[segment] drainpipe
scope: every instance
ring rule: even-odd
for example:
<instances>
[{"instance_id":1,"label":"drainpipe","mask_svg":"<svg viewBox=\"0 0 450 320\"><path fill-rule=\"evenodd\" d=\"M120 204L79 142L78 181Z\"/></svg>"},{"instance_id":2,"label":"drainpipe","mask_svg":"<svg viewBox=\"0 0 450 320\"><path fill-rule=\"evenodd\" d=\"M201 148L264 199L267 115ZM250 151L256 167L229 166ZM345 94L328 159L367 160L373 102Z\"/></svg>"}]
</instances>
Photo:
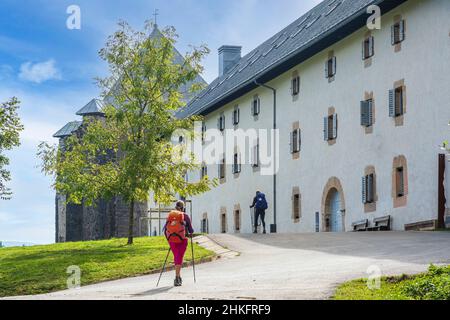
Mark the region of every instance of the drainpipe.
<instances>
[{"instance_id":1,"label":"drainpipe","mask_svg":"<svg viewBox=\"0 0 450 320\"><path fill-rule=\"evenodd\" d=\"M276 216L277 210L277 174L276 169L277 165L276 160L277 162L277 157L275 153L277 146L277 142L274 137L273 154L274 154L273 159L274 172L273 177L273 216L273 223L270 227L270 233L277 233L277 214ZM273 93L273 129L275 133L277 126L277 91L276 89L265 84L261 84L255 78L254 81L255 85L271 90Z\"/></svg>"}]
</instances>

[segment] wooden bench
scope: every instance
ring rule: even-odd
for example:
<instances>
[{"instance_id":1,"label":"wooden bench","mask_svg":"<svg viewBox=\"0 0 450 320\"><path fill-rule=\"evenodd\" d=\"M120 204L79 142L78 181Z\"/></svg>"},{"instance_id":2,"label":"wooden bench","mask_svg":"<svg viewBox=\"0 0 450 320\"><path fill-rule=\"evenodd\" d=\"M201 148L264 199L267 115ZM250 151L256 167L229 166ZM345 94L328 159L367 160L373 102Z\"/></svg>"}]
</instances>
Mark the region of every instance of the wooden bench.
<instances>
[{"instance_id":1,"label":"wooden bench","mask_svg":"<svg viewBox=\"0 0 450 320\"><path fill-rule=\"evenodd\" d=\"M391 216L389 215L387 216L382 217L378 218L375 218L373 221L374 226L370 228L367 229L370 231L391 231Z\"/></svg>"},{"instance_id":2,"label":"wooden bench","mask_svg":"<svg viewBox=\"0 0 450 320\"><path fill-rule=\"evenodd\" d=\"M354 232L363 231L367 231L369 223L368 219L364 219L366 220L363 220L352 223L353 230Z\"/></svg>"}]
</instances>

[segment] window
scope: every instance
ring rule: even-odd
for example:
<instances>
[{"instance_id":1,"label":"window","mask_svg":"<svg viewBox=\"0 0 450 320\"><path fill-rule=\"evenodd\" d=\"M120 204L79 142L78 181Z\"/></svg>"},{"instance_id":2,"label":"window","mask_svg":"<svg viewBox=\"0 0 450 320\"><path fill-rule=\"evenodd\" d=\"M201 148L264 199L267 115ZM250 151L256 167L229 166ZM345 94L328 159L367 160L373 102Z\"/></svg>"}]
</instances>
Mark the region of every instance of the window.
<instances>
[{"instance_id":1,"label":"window","mask_svg":"<svg viewBox=\"0 0 450 320\"><path fill-rule=\"evenodd\" d=\"M239 124L240 118L240 111L238 106L237 105L234 109L233 114L233 125L235 125L235 126Z\"/></svg>"},{"instance_id":2,"label":"window","mask_svg":"<svg viewBox=\"0 0 450 320\"><path fill-rule=\"evenodd\" d=\"M363 41L362 55L362 59L365 60L373 56L374 56L374 38L375 37L371 36L367 38Z\"/></svg>"},{"instance_id":3,"label":"window","mask_svg":"<svg viewBox=\"0 0 450 320\"><path fill-rule=\"evenodd\" d=\"M259 152L260 154L260 149L259 142L258 140L254 146L253 145L252 154L252 167L256 168L259 167L260 157Z\"/></svg>"},{"instance_id":4,"label":"window","mask_svg":"<svg viewBox=\"0 0 450 320\"><path fill-rule=\"evenodd\" d=\"M218 128L220 131L224 131L225 129L225 115L223 114L219 117L218 122Z\"/></svg>"},{"instance_id":5,"label":"window","mask_svg":"<svg viewBox=\"0 0 450 320\"><path fill-rule=\"evenodd\" d=\"M218 175L219 179L225 179L225 172L226 174L225 169L226 165L225 164L226 160L225 159L225 155L220 162L218 166Z\"/></svg>"},{"instance_id":6,"label":"window","mask_svg":"<svg viewBox=\"0 0 450 320\"><path fill-rule=\"evenodd\" d=\"M206 133L207 129L206 124L204 121L202 123L201 136L202 143L204 143L206 138Z\"/></svg>"},{"instance_id":7,"label":"window","mask_svg":"<svg viewBox=\"0 0 450 320\"><path fill-rule=\"evenodd\" d=\"M297 75L293 77L291 81L291 88L292 94L293 96L297 96L300 92L300 77Z\"/></svg>"},{"instance_id":8,"label":"window","mask_svg":"<svg viewBox=\"0 0 450 320\"><path fill-rule=\"evenodd\" d=\"M294 220L299 220L300 218L300 194L294 194L293 197L293 216Z\"/></svg>"},{"instance_id":9,"label":"window","mask_svg":"<svg viewBox=\"0 0 450 320\"><path fill-rule=\"evenodd\" d=\"M402 167L400 167L396 169L396 196L399 198L404 196L405 195L404 178L404 168Z\"/></svg>"},{"instance_id":10,"label":"window","mask_svg":"<svg viewBox=\"0 0 450 320\"><path fill-rule=\"evenodd\" d=\"M207 233L205 234L209 233L209 225L208 220L207 218L203 218L201 221L201 233Z\"/></svg>"},{"instance_id":11,"label":"window","mask_svg":"<svg viewBox=\"0 0 450 320\"><path fill-rule=\"evenodd\" d=\"M253 99L252 104L252 115L254 116L258 116L260 113L260 98L257 96L256 95Z\"/></svg>"},{"instance_id":12,"label":"window","mask_svg":"<svg viewBox=\"0 0 450 320\"><path fill-rule=\"evenodd\" d=\"M374 190L375 183L374 180L374 174L370 174L362 178L362 202L365 204L373 203L375 201Z\"/></svg>"},{"instance_id":13,"label":"window","mask_svg":"<svg viewBox=\"0 0 450 320\"><path fill-rule=\"evenodd\" d=\"M325 141L329 141L337 139L337 114L334 114L324 118L324 139Z\"/></svg>"},{"instance_id":14,"label":"window","mask_svg":"<svg viewBox=\"0 0 450 320\"><path fill-rule=\"evenodd\" d=\"M371 99L367 99L369 100L361 101L361 126L368 127L372 126L373 124L373 100Z\"/></svg>"},{"instance_id":15,"label":"window","mask_svg":"<svg viewBox=\"0 0 450 320\"><path fill-rule=\"evenodd\" d=\"M224 234L227 232L226 213L222 213L221 216L221 233L225 233Z\"/></svg>"},{"instance_id":16,"label":"window","mask_svg":"<svg viewBox=\"0 0 450 320\"><path fill-rule=\"evenodd\" d=\"M391 41L392 45L395 45L400 43L405 40L405 22L406 21L402 20L393 25L391 28Z\"/></svg>"},{"instance_id":17,"label":"window","mask_svg":"<svg viewBox=\"0 0 450 320\"><path fill-rule=\"evenodd\" d=\"M328 59L325 64L325 75L327 79L334 77L336 73L336 57L331 57L333 58Z\"/></svg>"},{"instance_id":18,"label":"window","mask_svg":"<svg viewBox=\"0 0 450 320\"><path fill-rule=\"evenodd\" d=\"M300 152L301 148L301 130L299 129L295 129L295 130L291 132L291 142L290 140L291 148L291 154L297 153Z\"/></svg>"},{"instance_id":19,"label":"window","mask_svg":"<svg viewBox=\"0 0 450 320\"><path fill-rule=\"evenodd\" d=\"M234 215L235 231L235 232L239 233L240 231L240 226L241 222L240 215L240 210L235 210Z\"/></svg>"},{"instance_id":20,"label":"window","mask_svg":"<svg viewBox=\"0 0 450 320\"><path fill-rule=\"evenodd\" d=\"M239 153L235 153L233 159L233 174L237 174L241 172L241 162L240 155Z\"/></svg>"},{"instance_id":21,"label":"window","mask_svg":"<svg viewBox=\"0 0 450 320\"><path fill-rule=\"evenodd\" d=\"M206 164L202 164L201 173L201 177L202 179L206 177L208 174L207 166Z\"/></svg>"},{"instance_id":22,"label":"window","mask_svg":"<svg viewBox=\"0 0 450 320\"><path fill-rule=\"evenodd\" d=\"M398 117L404 114L404 98L403 100L404 91L403 87L399 87L397 88L389 91L389 111L390 117Z\"/></svg>"}]
</instances>

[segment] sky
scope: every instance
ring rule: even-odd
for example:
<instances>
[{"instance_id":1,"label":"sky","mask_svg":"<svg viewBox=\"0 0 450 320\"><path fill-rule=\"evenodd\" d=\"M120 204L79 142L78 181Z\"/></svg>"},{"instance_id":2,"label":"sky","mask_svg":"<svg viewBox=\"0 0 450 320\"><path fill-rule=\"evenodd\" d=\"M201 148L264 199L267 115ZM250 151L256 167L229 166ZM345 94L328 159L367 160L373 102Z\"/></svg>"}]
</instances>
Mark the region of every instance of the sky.
<instances>
[{"instance_id":1,"label":"sky","mask_svg":"<svg viewBox=\"0 0 450 320\"><path fill-rule=\"evenodd\" d=\"M218 48L223 45L241 45L244 55L285 27L322 1L320 0L84 0L0 0L0 101L4 102L15 95L21 102L20 116L25 127L21 137L21 147L7 153L11 161L10 169L13 179L9 185L15 193L10 201L0 201L0 241L17 241L41 244L53 243L55 231L55 201L51 178L41 174L36 156L37 146L41 141L57 143L52 135L70 121L79 120L75 113L93 98L98 97L100 93L94 78L107 76L107 66L98 56L98 51L103 47L108 36L116 31L118 21L125 20L137 29L142 29L146 20L153 19L153 13L158 10L157 22L160 27L174 26L180 38L176 46L182 55L190 50L188 46L206 44L212 52L202 61L205 68L203 77L209 84L218 76ZM66 11L73 4L80 8L80 29L68 29L66 22L70 15Z\"/></svg>"}]
</instances>

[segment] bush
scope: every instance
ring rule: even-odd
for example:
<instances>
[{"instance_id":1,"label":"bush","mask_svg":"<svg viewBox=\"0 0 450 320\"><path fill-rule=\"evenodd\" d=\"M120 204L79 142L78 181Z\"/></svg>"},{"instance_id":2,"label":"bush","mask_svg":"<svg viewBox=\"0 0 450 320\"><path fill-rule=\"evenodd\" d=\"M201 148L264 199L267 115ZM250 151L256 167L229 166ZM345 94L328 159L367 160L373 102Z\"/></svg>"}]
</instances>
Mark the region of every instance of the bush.
<instances>
[{"instance_id":1,"label":"bush","mask_svg":"<svg viewBox=\"0 0 450 320\"><path fill-rule=\"evenodd\" d=\"M450 266L446 267L437 267L432 264L429 268L428 273L418 276L414 280L408 281L405 285L403 289L404 294L414 299L419 300L450 300Z\"/></svg>"}]
</instances>

